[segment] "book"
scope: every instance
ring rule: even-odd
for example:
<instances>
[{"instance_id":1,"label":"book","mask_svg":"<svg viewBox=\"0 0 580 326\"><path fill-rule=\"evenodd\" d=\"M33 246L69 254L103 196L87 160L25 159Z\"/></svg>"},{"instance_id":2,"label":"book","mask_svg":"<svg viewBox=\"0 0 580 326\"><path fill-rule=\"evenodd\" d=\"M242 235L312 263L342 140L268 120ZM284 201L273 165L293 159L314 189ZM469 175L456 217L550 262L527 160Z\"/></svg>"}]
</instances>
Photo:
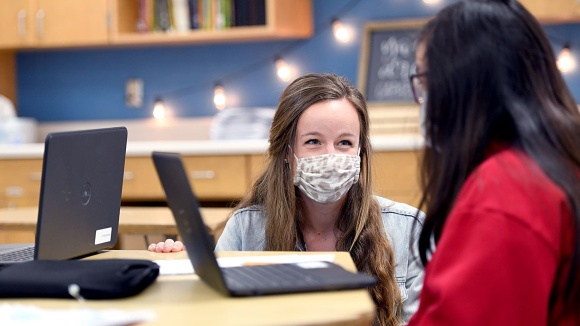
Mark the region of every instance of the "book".
<instances>
[{"instance_id":1,"label":"book","mask_svg":"<svg viewBox=\"0 0 580 326\"><path fill-rule=\"evenodd\" d=\"M199 5L198 0L188 0L189 19L190 29L198 29L200 28L199 9Z\"/></svg>"},{"instance_id":2,"label":"book","mask_svg":"<svg viewBox=\"0 0 580 326\"><path fill-rule=\"evenodd\" d=\"M150 32L153 28L153 18L154 0L138 0L138 17L136 25L137 32Z\"/></svg>"},{"instance_id":3,"label":"book","mask_svg":"<svg viewBox=\"0 0 580 326\"><path fill-rule=\"evenodd\" d=\"M171 0L171 10L173 18L173 26L175 31L182 33L190 31L190 18L188 0Z\"/></svg>"},{"instance_id":4,"label":"book","mask_svg":"<svg viewBox=\"0 0 580 326\"><path fill-rule=\"evenodd\" d=\"M171 22L169 4L169 0L155 0L155 31L161 31L166 32L171 29Z\"/></svg>"},{"instance_id":5,"label":"book","mask_svg":"<svg viewBox=\"0 0 580 326\"><path fill-rule=\"evenodd\" d=\"M266 12L265 8L266 4L265 0L233 0L235 26L242 26L265 25L266 23Z\"/></svg>"}]
</instances>

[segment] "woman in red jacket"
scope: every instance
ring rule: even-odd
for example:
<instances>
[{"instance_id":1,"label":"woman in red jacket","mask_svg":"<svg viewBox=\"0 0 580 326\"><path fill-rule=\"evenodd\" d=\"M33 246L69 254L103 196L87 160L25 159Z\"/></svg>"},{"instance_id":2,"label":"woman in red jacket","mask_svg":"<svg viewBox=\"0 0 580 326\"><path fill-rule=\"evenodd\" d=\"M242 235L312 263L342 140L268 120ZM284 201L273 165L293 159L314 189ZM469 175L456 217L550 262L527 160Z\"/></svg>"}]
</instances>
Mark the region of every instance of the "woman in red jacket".
<instances>
[{"instance_id":1,"label":"woman in red jacket","mask_svg":"<svg viewBox=\"0 0 580 326\"><path fill-rule=\"evenodd\" d=\"M580 325L580 242L580 116L577 106L557 68L551 45L537 20L515 0L476 0L457 2L444 9L424 27L417 48L417 73L410 77L416 100L422 107L423 128L427 145L422 164L422 181L424 192L422 203L427 215L420 240L420 258L426 266L424 285L418 310L409 323L414 325Z\"/></svg>"}]
</instances>

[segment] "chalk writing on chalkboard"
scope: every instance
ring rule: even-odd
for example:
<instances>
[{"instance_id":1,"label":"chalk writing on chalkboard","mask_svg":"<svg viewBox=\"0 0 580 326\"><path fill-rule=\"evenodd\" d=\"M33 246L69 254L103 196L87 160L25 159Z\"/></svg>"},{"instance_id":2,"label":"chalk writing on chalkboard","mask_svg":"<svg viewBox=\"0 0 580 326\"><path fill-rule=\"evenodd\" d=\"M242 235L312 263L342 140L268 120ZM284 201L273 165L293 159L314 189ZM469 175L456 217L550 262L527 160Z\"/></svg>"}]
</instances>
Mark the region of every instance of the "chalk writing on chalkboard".
<instances>
[{"instance_id":1,"label":"chalk writing on chalkboard","mask_svg":"<svg viewBox=\"0 0 580 326\"><path fill-rule=\"evenodd\" d=\"M359 84L366 97L368 102L378 102L390 104L396 104L412 102L413 97L408 76L415 71L415 63L416 41L419 29L423 22L406 21L401 23L367 24L359 75Z\"/></svg>"}]
</instances>

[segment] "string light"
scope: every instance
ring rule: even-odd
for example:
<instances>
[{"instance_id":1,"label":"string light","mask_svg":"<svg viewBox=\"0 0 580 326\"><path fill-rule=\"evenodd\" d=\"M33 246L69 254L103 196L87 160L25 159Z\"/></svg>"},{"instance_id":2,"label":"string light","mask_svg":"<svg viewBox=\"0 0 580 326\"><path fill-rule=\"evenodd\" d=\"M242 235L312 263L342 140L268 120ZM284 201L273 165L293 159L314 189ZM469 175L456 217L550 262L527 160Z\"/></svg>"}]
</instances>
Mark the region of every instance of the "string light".
<instances>
[{"instance_id":1,"label":"string light","mask_svg":"<svg viewBox=\"0 0 580 326\"><path fill-rule=\"evenodd\" d=\"M291 69L281 57L276 57L275 62L276 69L277 73L277 75L282 81L287 82L292 78Z\"/></svg>"},{"instance_id":2,"label":"string light","mask_svg":"<svg viewBox=\"0 0 580 326\"><path fill-rule=\"evenodd\" d=\"M220 83L216 83L215 87L214 88L214 96L213 100L215 105L218 110L222 110L225 108L226 104L226 97L225 92L222 85Z\"/></svg>"},{"instance_id":3,"label":"string light","mask_svg":"<svg viewBox=\"0 0 580 326\"><path fill-rule=\"evenodd\" d=\"M569 43L565 43L562 50L559 54L557 60L557 65L559 69L562 73L566 73L570 72L574 70L576 65L575 59L571 52Z\"/></svg>"},{"instance_id":4,"label":"string light","mask_svg":"<svg viewBox=\"0 0 580 326\"><path fill-rule=\"evenodd\" d=\"M154 102L153 115L154 118L160 120L165 119L166 115L166 109L163 101L161 97L157 97Z\"/></svg>"},{"instance_id":5,"label":"string light","mask_svg":"<svg viewBox=\"0 0 580 326\"><path fill-rule=\"evenodd\" d=\"M332 22L332 26L334 35L336 40L342 43L349 43L352 38L352 30L348 27L344 25L341 21L337 19L333 19Z\"/></svg>"}]
</instances>

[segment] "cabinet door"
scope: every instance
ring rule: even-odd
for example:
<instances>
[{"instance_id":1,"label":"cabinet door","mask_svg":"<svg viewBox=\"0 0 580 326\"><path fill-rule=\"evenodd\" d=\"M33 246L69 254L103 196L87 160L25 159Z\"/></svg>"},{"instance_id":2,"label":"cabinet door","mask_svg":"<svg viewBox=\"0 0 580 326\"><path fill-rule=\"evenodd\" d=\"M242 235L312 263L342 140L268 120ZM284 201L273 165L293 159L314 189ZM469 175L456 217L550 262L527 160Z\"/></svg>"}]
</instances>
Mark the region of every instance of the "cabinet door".
<instances>
[{"instance_id":1,"label":"cabinet door","mask_svg":"<svg viewBox=\"0 0 580 326\"><path fill-rule=\"evenodd\" d=\"M245 195L248 188L246 158L242 155L220 155L218 156L184 156L183 160L190 183L198 199L208 201L235 200ZM151 157L126 157L123 189L123 201L150 201L165 200L165 196Z\"/></svg>"},{"instance_id":2,"label":"cabinet door","mask_svg":"<svg viewBox=\"0 0 580 326\"><path fill-rule=\"evenodd\" d=\"M34 4L34 0L9 0L9 1L0 1L0 48L22 47L30 44L33 39L33 24L35 12Z\"/></svg>"},{"instance_id":3,"label":"cabinet door","mask_svg":"<svg viewBox=\"0 0 580 326\"><path fill-rule=\"evenodd\" d=\"M124 201L147 201L151 200L156 201L165 199L164 194L155 169L153 162L150 157L127 157L125 161L124 180L123 184L122 197Z\"/></svg>"},{"instance_id":4,"label":"cabinet door","mask_svg":"<svg viewBox=\"0 0 580 326\"><path fill-rule=\"evenodd\" d=\"M108 17L107 0L38 0L38 9L35 15L36 31L35 29L38 46L76 46L106 44L108 40Z\"/></svg>"},{"instance_id":5,"label":"cabinet door","mask_svg":"<svg viewBox=\"0 0 580 326\"><path fill-rule=\"evenodd\" d=\"M419 153L415 151L390 151L386 152L375 152L372 159L373 179L373 186L376 194L392 200L405 203L416 207L419 203L421 192L419 182Z\"/></svg>"},{"instance_id":6,"label":"cabinet door","mask_svg":"<svg viewBox=\"0 0 580 326\"><path fill-rule=\"evenodd\" d=\"M231 200L240 198L246 194L248 188L247 175L247 168L246 157L243 155L224 155L222 156L188 156L184 157L184 163L192 186L197 196L203 200Z\"/></svg>"}]
</instances>

